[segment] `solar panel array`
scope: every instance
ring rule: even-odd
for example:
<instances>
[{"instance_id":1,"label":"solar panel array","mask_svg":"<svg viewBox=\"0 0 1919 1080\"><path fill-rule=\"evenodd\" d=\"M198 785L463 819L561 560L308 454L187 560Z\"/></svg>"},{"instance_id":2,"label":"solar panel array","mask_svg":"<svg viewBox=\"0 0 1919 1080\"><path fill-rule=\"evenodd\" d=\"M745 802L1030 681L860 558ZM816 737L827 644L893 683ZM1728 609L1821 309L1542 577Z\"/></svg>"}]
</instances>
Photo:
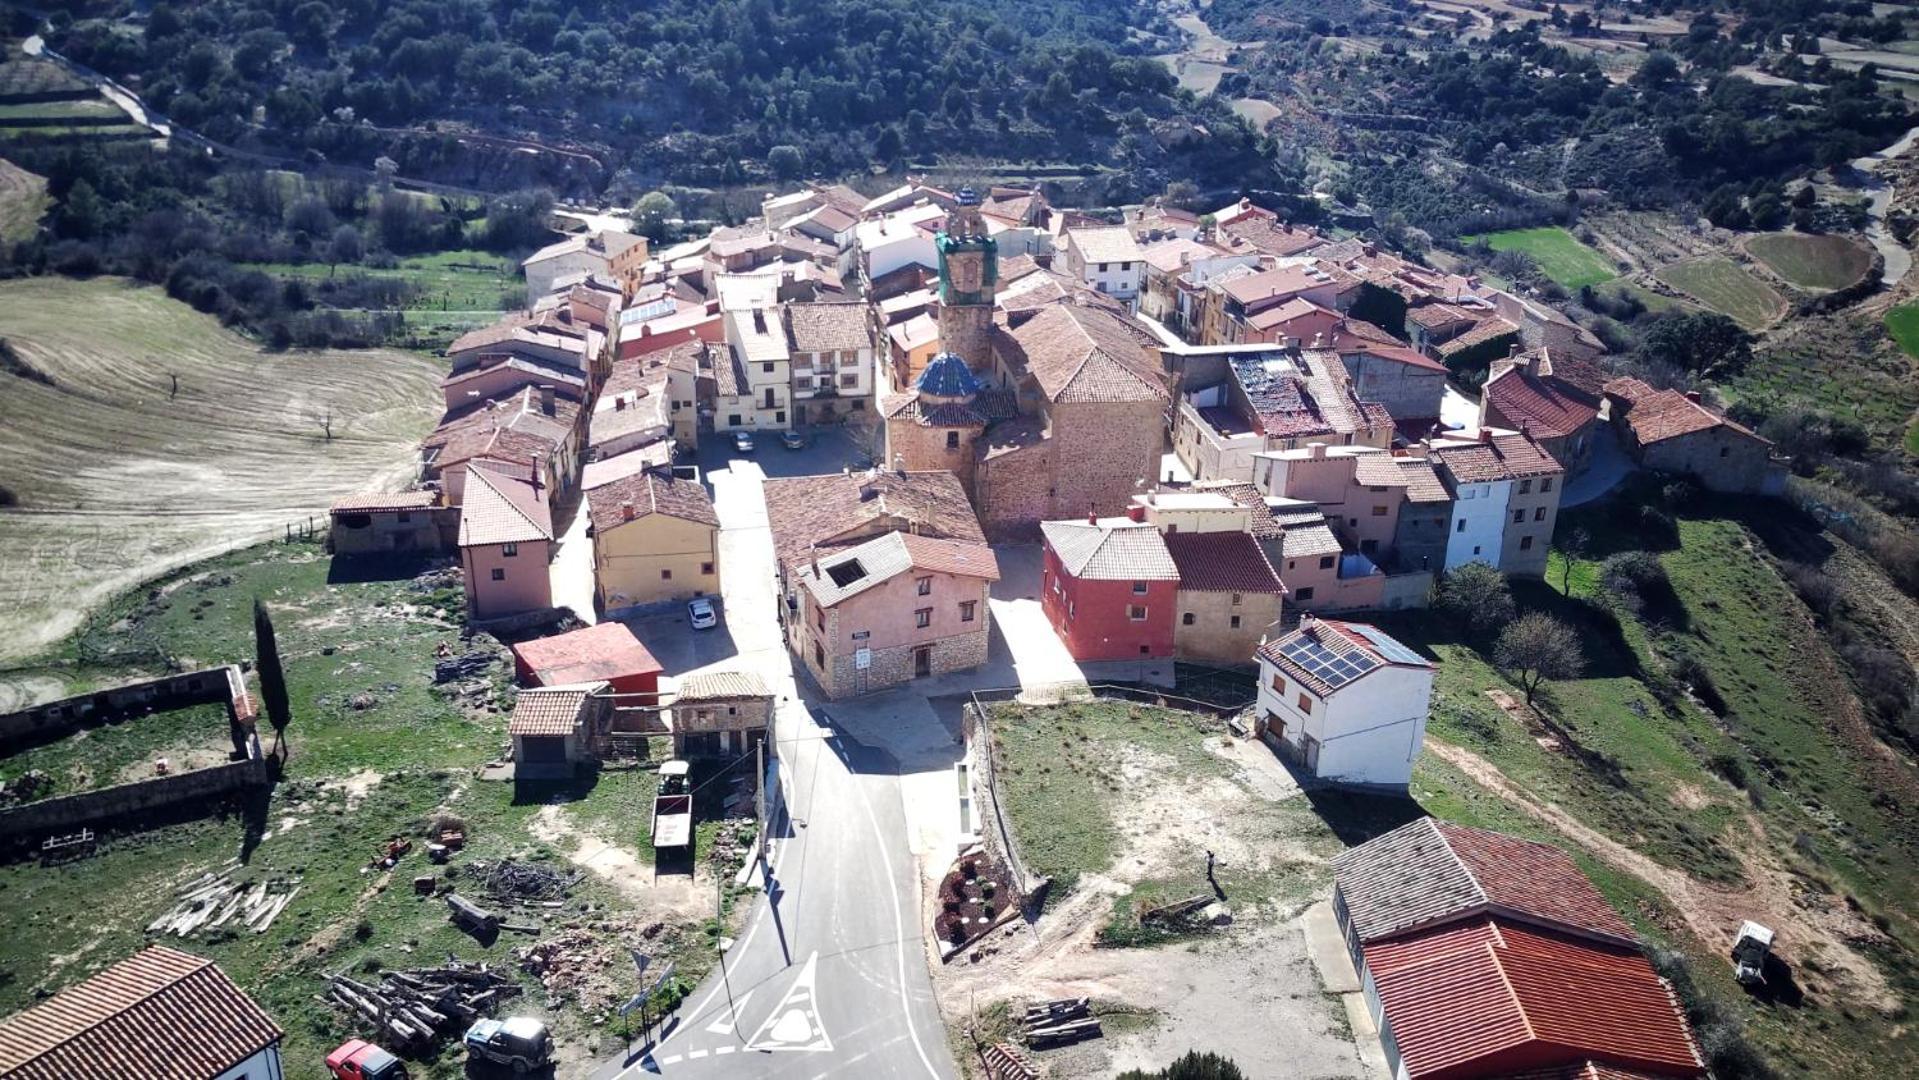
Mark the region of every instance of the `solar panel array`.
<instances>
[{"instance_id":1,"label":"solar panel array","mask_svg":"<svg viewBox=\"0 0 1919 1080\"><path fill-rule=\"evenodd\" d=\"M1296 664L1309 675L1321 681L1330 688L1337 688L1378 666L1378 661L1371 655L1355 650L1343 654L1335 652L1308 635L1301 635L1281 646L1281 654Z\"/></svg>"}]
</instances>

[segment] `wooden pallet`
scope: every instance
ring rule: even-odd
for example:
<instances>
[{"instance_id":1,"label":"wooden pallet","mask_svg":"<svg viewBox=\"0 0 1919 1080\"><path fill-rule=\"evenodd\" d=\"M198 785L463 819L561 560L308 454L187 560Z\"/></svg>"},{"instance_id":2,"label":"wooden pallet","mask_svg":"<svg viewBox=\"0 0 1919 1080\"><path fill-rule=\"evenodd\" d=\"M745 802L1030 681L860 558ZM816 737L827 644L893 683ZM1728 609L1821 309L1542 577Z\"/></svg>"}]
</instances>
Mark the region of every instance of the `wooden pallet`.
<instances>
[{"instance_id":1,"label":"wooden pallet","mask_svg":"<svg viewBox=\"0 0 1919 1080\"><path fill-rule=\"evenodd\" d=\"M1037 1080L1041 1075L1040 1069L1025 1056L1020 1050L1008 1043L1002 1042L987 1048L982 1055L983 1066L991 1080Z\"/></svg>"}]
</instances>

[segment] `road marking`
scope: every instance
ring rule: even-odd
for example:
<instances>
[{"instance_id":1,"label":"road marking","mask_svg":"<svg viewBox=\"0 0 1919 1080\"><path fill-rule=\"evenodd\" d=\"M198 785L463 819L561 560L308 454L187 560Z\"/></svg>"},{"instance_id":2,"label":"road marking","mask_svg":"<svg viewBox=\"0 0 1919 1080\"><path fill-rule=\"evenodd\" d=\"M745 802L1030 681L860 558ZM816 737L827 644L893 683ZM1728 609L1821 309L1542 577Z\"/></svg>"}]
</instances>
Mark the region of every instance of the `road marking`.
<instances>
[{"instance_id":1,"label":"road marking","mask_svg":"<svg viewBox=\"0 0 1919 1080\"><path fill-rule=\"evenodd\" d=\"M703 1049L690 1050L686 1055L687 1061L695 1060L707 1057L708 1051Z\"/></svg>"},{"instance_id":2,"label":"road marking","mask_svg":"<svg viewBox=\"0 0 1919 1080\"><path fill-rule=\"evenodd\" d=\"M730 1045L724 1045L712 1050L715 1056L727 1055L735 1052L737 1047Z\"/></svg>"},{"instance_id":3,"label":"road marking","mask_svg":"<svg viewBox=\"0 0 1919 1080\"><path fill-rule=\"evenodd\" d=\"M818 1013L816 991L818 954L816 950L809 958L790 988L747 1044L747 1050L782 1052L832 1052L833 1044Z\"/></svg>"},{"instance_id":4,"label":"road marking","mask_svg":"<svg viewBox=\"0 0 1919 1080\"><path fill-rule=\"evenodd\" d=\"M703 1030L713 1034L728 1034L734 1032L737 1020L758 988L754 988L729 1005L726 1011L717 1019Z\"/></svg>"},{"instance_id":5,"label":"road marking","mask_svg":"<svg viewBox=\"0 0 1919 1080\"><path fill-rule=\"evenodd\" d=\"M928 1075L938 1080L939 1074L931 1062L912 1018L910 999L907 992L906 973L906 948L907 934L904 919L885 839L880 831L870 801L862 787L855 782L854 786L874 837L876 850L882 862L886 885L884 890L891 902L895 920L896 935L898 991L902 1006L902 1014L907 1024L910 1038Z\"/></svg>"}]
</instances>

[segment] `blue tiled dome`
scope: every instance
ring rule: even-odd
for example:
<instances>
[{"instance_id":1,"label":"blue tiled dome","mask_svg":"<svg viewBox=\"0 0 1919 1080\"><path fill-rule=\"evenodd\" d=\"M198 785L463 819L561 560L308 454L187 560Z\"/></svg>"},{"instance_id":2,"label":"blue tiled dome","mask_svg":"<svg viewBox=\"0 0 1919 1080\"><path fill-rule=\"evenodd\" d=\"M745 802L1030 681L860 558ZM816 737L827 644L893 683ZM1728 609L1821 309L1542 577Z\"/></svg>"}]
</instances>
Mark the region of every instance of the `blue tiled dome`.
<instances>
[{"instance_id":1,"label":"blue tiled dome","mask_svg":"<svg viewBox=\"0 0 1919 1080\"><path fill-rule=\"evenodd\" d=\"M932 358L917 380L916 387L923 394L941 397L956 398L971 397L979 392L980 384L963 359L955 353L941 352Z\"/></svg>"}]
</instances>

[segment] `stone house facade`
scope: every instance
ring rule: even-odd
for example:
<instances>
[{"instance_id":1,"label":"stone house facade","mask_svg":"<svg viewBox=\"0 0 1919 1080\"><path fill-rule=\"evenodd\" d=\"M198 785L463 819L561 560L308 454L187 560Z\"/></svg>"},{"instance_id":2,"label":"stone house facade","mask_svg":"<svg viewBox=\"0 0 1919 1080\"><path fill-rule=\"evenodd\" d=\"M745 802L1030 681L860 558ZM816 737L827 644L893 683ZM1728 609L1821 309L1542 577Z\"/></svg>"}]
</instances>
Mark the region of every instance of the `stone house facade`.
<instances>
[{"instance_id":1,"label":"stone house facade","mask_svg":"<svg viewBox=\"0 0 1919 1080\"><path fill-rule=\"evenodd\" d=\"M669 712L668 726L672 736L675 758L715 755L729 756L746 753L770 737L776 699L757 673L746 671L712 671L681 676Z\"/></svg>"},{"instance_id":2,"label":"stone house facade","mask_svg":"<svg viewBox=\"0 0 1919 1080\"><path fill-rule=\"evenodd\" d=\"M1784 490L1786 462L1775 454L1771 442L1706 407L1697 393L1655 389L1637 379L1623 378L1607 383L1604 389L1612 421L1628 453L1644 468L1690 475L1711 491L1776 495Z\"/></svg>"}]
</instances>

